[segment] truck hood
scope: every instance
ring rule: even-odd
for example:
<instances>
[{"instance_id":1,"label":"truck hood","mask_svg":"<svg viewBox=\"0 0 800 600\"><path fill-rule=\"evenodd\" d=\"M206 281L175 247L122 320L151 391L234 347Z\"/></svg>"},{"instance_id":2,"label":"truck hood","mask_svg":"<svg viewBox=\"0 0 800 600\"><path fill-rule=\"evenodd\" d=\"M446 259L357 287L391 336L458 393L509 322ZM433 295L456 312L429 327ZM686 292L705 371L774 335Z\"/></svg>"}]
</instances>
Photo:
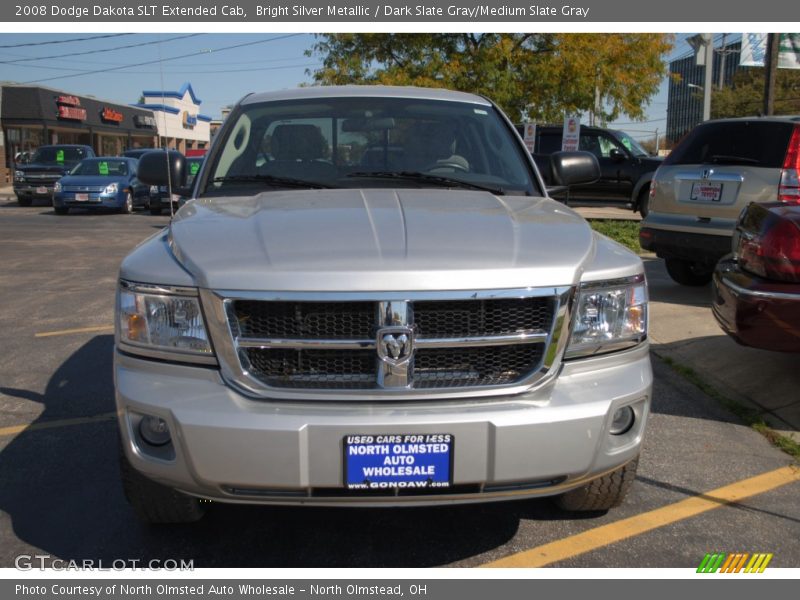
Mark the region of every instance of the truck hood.
<instances>
[{"instance_id":1,"label":"truck hood","mask_svg":"<svg viewBox=\"0 0 800 600\"><path fill-rule=\"evenodd\" d=\"M498 197L486 192L420 189L324 190L272 192L240 198L208 198L187 203L177 214L170 227L169 238L172 252L200 287L221 290L318 291L405 291L493 289L570 285L577 282L594 253L594 237L587 223L570 209L549 199L512 196Z\"/></svg>"},{"instance_id":2,"label":"truck hood","mask_svg":"<svg viewBox=\"0 0 800 600\"><path fill-rule=\"evenodd\" d=\"M72 169L77 163L73 162L72 163L66 162L64 164L50 163L52 164L44 163L29 163L22 165L17 165L15 169L26 173L41 172L62 174Z\"/></svg>"}]
</instances>

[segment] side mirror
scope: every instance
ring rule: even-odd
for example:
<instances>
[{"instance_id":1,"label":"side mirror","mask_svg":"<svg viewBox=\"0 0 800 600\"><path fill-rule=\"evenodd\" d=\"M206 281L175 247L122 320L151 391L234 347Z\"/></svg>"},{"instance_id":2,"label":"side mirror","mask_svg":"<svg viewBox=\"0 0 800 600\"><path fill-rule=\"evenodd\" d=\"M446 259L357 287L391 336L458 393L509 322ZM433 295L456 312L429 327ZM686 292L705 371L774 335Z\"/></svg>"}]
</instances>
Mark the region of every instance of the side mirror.
<instances>
[{"instance_id":1,"label":"side mirror","mask_svg":"<svg viewBox=\"0 0 800 600\"><path fill-rule=\"evenodd\" d=\"M616 162L621 162L626 159L625 153L621 150L617 148L612 148L609 153L609 157Z\"/></svg>"},{"instance_id":2,"label":"side mirror","mask_svg":"<svg viewBox=\"0 0 800 600\"><path fill-rule=\"evenodd\" d=\"M581 151L564 151L551 154L551 171L555 186L570 186L578 184L586 184L596 182L600 177L600 168L597 159L592 153Z\"/></svg>"},{"instance_id":3,"label":"side mirror","mask_svg":"<svg viewBox=\"0 0 800 600\"><path fill-rule=\"evenodd\" d=\"M165 186L169 185L174 189L185 186L186 176L186 159L180 152L155 150L145 153L139 160L138 177L143 183L150 185Z\"/></svg>"}]
</instances>

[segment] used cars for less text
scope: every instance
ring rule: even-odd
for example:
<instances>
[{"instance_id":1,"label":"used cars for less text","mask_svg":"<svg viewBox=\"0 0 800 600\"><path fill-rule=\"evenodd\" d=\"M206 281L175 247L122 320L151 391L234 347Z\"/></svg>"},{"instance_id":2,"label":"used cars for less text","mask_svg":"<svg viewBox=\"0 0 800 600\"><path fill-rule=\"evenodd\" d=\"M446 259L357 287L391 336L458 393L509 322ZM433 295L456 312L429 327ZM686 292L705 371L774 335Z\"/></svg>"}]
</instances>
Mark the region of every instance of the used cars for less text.
<instances>
[{"instance_id":1,"label":"used cars for less text","mask_svg":"<svg viewBox=\"0 0 800 600\"><path fill-rule=\"evenodd\" d=\"M572 210L546 197L543 182L510 121L488 99L469 94L430 89L355 86L306 88L244 97L227 118L195 180L193 195L165 230L136 248L121 264L116 317L115 384L122 444L122 475L127 496L141 517L152 522L196 520L203 514L201 499L237 503L402 506L556 496L562 508L601 511L619 503L633 482L650 404L652 380L647 339L647 291L641 259L594 231ZM142 157L141 177L151 185L185 181L185 157L171 152L169 162L153 153ZM561 186L597 178L597 160L581 152L555 155L553 169Z\"/></svg>"}]
</instances>

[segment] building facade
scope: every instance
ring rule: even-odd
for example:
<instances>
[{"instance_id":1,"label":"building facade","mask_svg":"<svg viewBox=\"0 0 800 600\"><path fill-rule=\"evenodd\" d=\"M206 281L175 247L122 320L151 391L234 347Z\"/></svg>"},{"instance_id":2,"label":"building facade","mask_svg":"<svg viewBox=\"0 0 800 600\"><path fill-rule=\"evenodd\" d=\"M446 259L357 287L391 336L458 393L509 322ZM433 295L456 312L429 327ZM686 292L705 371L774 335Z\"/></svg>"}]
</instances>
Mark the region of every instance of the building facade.
<instances>
[{"instance_id":1,"label":"building facade","mask_svg":"<svg viewBox=\"0 0 800 600\"><path fill-rule=\"evenodd\" d=\"M2 131L0 138L0 181L7 181L16 158L22 153L31 152L40 146L52 144L83 144L91 146L97 154L109 156L118 155L128 147L153 147L156 140L156 124L152 111L41 86L3 85L0 91L0 124Z\"/></svg>"},{"instance_id":2,"label":"building facade","mask_svg":"<svg viewBox=\"0 0 800 600\"><path fill-rule=\"evenodd\" d=\"M195 94L191 84L187 82L177 91L160 91L146 90L142 92L142 102L134 105L138 108L152 111L154 115L159 138L158 146L172 148L184 153L190 149L203 149L207 147L210 141L210 127L211 117L200 113L200 106L202 102Z\"/></svg>"},{"instance_id":3,"label":"building facade","mask_svg":"<svg viewBox=\"0 0 800 600\"><path fill-rule=\"evenodd\" d=\"M695 126L702 121L703 111L703 89L706 67L697 65L694 55L673 61L669 64L669 81L666 130L668 148L674 145ZM737 41L715 50L714 55L712 75L714 87L719 85L721 72L723 77L722 82L724 86L730 85L737 72L744 67L740 67L739 62L741 42Z\"/></svg>"}]
</instances>

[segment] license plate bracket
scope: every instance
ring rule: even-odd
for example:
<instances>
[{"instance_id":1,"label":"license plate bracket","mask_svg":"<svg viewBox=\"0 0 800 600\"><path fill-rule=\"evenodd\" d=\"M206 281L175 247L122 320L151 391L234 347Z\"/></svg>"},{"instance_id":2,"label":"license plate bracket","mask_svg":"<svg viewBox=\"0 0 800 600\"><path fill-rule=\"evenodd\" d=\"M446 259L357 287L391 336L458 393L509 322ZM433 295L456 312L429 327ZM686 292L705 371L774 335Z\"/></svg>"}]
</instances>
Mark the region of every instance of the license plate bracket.
<instances>
[{"instance_id":1,"label":"license plate bracket","mask_svg":"<svg viewBox=\"0 0 800 600\"><path fill-rule=\"evenodd\" d=\"M88 201L89 199L89 194L87 193L76 193L75 196L75 200L78 201Z\"/></svg>"},{"instance_id":2,"label":"license plate bracket","mask_svg":"<svg viewBox=\"0 0 800 600\"><path fill-rule=\"evenodd\" d=\"M43 186L39 186L37 187L36 188L36 193L41 195L49 193L47 187Z\"/></svg>"},{"instance_id":3,"label":"license plate bracket","mask_svg":"<svg viewBox=\"0 0 800 600\"><path fill-rule=\"evenodd\" d=\"M350 490L423 490L448 488L452 486L454 436L450 434L358 434L345 436L343 442L344 487Z\"/></svg>"}]
</instances>

